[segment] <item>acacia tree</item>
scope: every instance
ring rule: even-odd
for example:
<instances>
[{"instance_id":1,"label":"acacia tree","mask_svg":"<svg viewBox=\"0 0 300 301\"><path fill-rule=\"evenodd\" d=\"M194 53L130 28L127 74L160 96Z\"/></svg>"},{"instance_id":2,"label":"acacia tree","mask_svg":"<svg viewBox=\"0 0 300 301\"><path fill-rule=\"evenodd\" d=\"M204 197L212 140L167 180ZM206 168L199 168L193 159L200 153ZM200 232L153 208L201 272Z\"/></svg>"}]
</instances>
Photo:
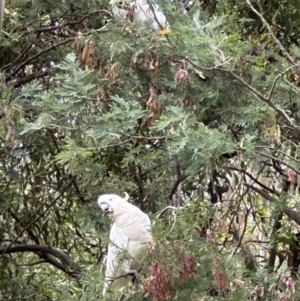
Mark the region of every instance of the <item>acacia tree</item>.
<instances>
[{"instance_id":1,"label":"acacia tree","mask_svg":"<svg viewBox=\"0 0 300 301\"><path fill-rule=\"evenodd\" d=\"M121 193L127 191L135 204L150 214L154 222L153 233L155 246L143 268L143 290L125 292L126 299L138 300L199 300L216 299L297 300L299 293L295 287L298 267L298 227L300 220L298 204L299 141L298 110L298 53L299 34L296 26L299 1L235 1L205 1L198 3L187 13L183 13L179 2L157 1L165 12L173 32L167 35L158 35L147 27L112 18L107 1L53 1L8 1L1 42L1 124L0 265L1 299L46 300L88 300L101 298L103 275L102 269L108 241L109 221L102 216L95 203L96 197L103 192Z\"/></svg>"}]
</instances>

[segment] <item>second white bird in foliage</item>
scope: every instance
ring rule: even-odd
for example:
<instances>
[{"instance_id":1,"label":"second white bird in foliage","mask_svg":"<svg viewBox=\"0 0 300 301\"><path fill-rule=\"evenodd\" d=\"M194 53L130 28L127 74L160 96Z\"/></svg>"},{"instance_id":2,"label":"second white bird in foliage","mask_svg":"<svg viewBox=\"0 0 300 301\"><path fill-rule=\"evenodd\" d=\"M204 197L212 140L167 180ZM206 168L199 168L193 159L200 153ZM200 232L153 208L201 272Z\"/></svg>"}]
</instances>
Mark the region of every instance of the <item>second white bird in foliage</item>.
<instances>
[{"instance_id":1,"label":"second white bird in foliage","mask_svg":"<svg viewBox=\"0 0 300 301\"><path fill-rule=\"evenodd\" d=\"M125 286L132 278L132 276L137 276L137 272L147 255L147 250L152 239L151 232L151 222L148 216L137 207L127 202L119 196L114 194L107 194L99 196L98 200L98 204L103 211L111 216L114 222L110 231L110 242L108 248L108 252L106 266L104 293L105 294L110 284L112 289L117 294L119 293L115 291Z\"/></svg>"},{"instance_id":2,"label":"second white bird in foliage","mask_svg":"<svg viewBox=\"0 0 300 301\"><path fill-rule=\"evenodd\" d=\"M116 0L111 0L112 11L114 15L119 17L131 19L130 20L137 24L147 24L156 30L162 30L168 27L168 23L164 14L158 5L154 3L150 0L122 0L124 1Z\"/></svg>"},{"instance_id":3,"label":"second white bird in foliage","mask_svg":"<svg viewBox=\"0 0 300 301\"><path fill-rule=\"evenodd\" d=\"M3 21L4 17L5 7L5 0L0 0L0 35L1 37L2 29Z\"/></svg>"}]
</instances>

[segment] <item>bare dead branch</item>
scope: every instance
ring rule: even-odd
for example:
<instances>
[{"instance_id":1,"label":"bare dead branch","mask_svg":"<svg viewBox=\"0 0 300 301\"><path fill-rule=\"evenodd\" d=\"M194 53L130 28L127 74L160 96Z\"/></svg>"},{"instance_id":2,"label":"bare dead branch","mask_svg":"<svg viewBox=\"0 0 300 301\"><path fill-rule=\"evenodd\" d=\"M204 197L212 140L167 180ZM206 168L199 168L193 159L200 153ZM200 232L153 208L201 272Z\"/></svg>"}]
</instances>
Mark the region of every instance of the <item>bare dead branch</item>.
<instances>
[{"instance_id":1,"label":"bare dead branch","mask_svg":"<svg viewBox=\"0 0 300 301\"><path fill-rule=\"evenodd\" d=\"M32 263L24 264L26 263L22 264L17 264L15 265L21 267L26 266L32 266L37 265L42 263L46 263L48 262L44 260L40 260Z\"/></svg>"},{"instance_id":2,"label":"bare dead branch","mask_svg":"<svg viewBox=\"0 0 300 301\"><path fill-rule=\"evenodd\" d=\"M164 213L169 210L174 211L176 211L180 209L181 209L185 208L183 207L168 206L166 207L157 214L157 218L161 218L159 217L163 216Z\"/></svg>"}]
</instances>

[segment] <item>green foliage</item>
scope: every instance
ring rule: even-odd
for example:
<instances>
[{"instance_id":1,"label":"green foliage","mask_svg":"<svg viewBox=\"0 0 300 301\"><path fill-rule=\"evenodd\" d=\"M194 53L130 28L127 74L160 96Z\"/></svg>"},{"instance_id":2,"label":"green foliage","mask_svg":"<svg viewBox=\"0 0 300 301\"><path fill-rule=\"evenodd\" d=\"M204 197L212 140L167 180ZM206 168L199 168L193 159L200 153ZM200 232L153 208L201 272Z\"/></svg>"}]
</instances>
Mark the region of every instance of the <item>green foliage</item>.
<instances>
[{"instance_id":1,"label":"green foliage","mask_svg":"<svg viewBox=\"0 0 300 301\"><path fill-rule=\"evenodd\" d=\"M172 30L168 35L158 35L148 27L111 17L108 1L42 1L12 0L7 2L0 51L0 140L0 300L101 300L106 251L110 221L102 215L95 201L101 193L129 193L132 202L150 215L153 222L154 249L150 251L141 273L142 285L136 290L131 287L123 288L126 300L263 300L298 300L300 292L296 285L299 248L297 237L300 225L298 179L299 169L299 66L298 1L219 1L215 8L214 1L198 1L189 12L183 13L180 3L164 0L154 1L163 8ZM161 289L156 289L155 280L161 284Z\"/></svg>"}]
</instances>

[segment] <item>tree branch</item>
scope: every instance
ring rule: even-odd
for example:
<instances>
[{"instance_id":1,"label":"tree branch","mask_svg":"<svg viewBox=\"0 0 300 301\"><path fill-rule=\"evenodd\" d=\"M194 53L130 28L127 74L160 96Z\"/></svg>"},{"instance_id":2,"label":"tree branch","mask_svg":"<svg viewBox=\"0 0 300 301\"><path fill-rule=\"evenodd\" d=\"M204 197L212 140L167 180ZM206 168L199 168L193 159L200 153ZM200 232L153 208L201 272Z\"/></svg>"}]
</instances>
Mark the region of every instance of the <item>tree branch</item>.
<instances>
[{"instance_id":1,"label":"tree branch","mask_svg":"<svg viewBox=\"0 0 300 301\"><path fill-rule=\"evenodd\" d=\"M247 187L256 192L266 199L267 200L273 202L277 202L278 200L267 193L267 192L260 189L252 185L244 184ZM300 225L300 214L292 209L287 208L282 210L284 214L285 214L299 225Z\"/></svg>"},{"instance_id":2,"label":"tree branch","mask_svg":"<svg viewBox=\"0 0 300 301\"><path fill-rule=\"evenodd\" d=\"M264 102L278 113L287 123L290 126L294 129L298 128L284 111L276 106L268 97L266 97L247 82L240 76L233 72L232 70L224 69L217 67L212 67L210 68L199 66L189 59L190 58L183 57L184 61L185 61L193 66L196 70L203 71L216 71L222 73L228 73L235 78L247 88L253 94L259 99Z\"/></svg>"},{"instance_id":3,"label":"tree branch","mask_svg":"<svg viewBox=\"0 0 300 301\"><path fill-rule=\"evenodd\" d=\"M32 61L33 60L34 60L43 54L46 53L55 48L63 45L75 40L76 38L77 37L72 37L57 43L56 43L45 49L30 57L18 66L5 80L7 81L11 80L14 75L22 68Z\"/></svg>"},{"instance_id":4,"label":"tree branch","mask_svg":"<svg viewBox=\"0 0 300 301\"><path fill-rule=\"evenodd\" d=\"M256 153L264 157L278 162L286 166L294 171L298 174L300 174L300 171L289 164L278 158L274 157L273 156L264 154L257 151L256 152Z\"/></svg>"},{"instance_id":5,"label":"tree branch","mask_svg":"<svg viewBox=\"0 0 300 301\"><path fill-rule=\"evenodd\" d=\"M264 189L270 192L271 193L278 195L278 193L272 189L268 187L259 181L249 173L246 171L233 167L228 167L229 170L232 170L240 172L246 175L258 185Z\"/></svg>"},{"instance_id":6,"label":"tree branch","mask_svg":"<svg viewBox=\"0 0 300 301\"><path fill-rule=\"evenodd\" d=\"M67 26L71 25L75 25L79 24L85 20L85 19L94 14L101 12L103 12L108 15L112 15L111 14L108 10L97 10L85 15L80 19L78 21L68 22L61 25L54 26L41 28L33 30L35 31L33 32L46 32L55 30L60 29L62 29Z\"/></svg>"},{"instance_id":7,"label":"tree branch","mask_svg":"<svg viewBox=\"0 0 300 301\"><path fill-rule=\"evenodd\" d=\"M27 83L36 79L44 77L51 74L52 72L51 70L47 69L48 70L37 72L38 73L33 73L19 79L13 86L16 88L17 88Z\"/></svg>"},{"instance_id":8,"label":"tree branch","mask_svg":"<svg viewBox=\"0 0 300 301\"><path fill-rule=\"evenodd\" d=\"M265 19L262 13L260 13L255 9L250 1L251 0L246 0L247 4L249 5L251 9L260 19L264 25L268 30L272 37L274 41L278 46L282 52L286 57L289 63L293 65L295 64L294 60L289 54L280 42L276 37L276 35L275 35L267 21ZM257 2L260 4L260 1Z\"/></svg>"},{"instance_id":9,"label":"tree branch","mask_svg":"<svg viewBox=\"0 0 300 301\"><path fill-rule=\"evenodd\" d=\"M181 182L185 180L188 176L189 175L184 175L182 176L177 178L177 179L172 188L168 198L171 200L174 193L176 192L177 188Z\"/></svg>"},{"instance_id":10,"label":"tree branch","mask_svg":"<svg viewBox=\"0 0 300 301\"><path fill-rule=\"evenodd\" d=\"M275 78L273 82L268 95L267 98L268 99L270 100L275 88L277 82L279 78L283 76L286 73L294 68L298 67L300 64L300 62L296 64L287 68L282 72L279 73Z\"/></svg>"},{"instance_id":11,"label":"tree branch","mask_svg":"<svg viewBox=\"0 0 300 301\"><path fill-rule=\"evenodd\" d=\"M273 242L272 240L271 247L269 257L267 265L269 271L272 272L274 271L276 256L281 253L279 253L277 247L278 243L277 242L277 237L278 231L281 229L282 223L281 224L282 221L283 214L284 213L280 212L275 221L274 226L273 224L272 234L275 238ZM282 257L281 258L282 260Z\"/></svg>"},{"instance_id":12,"label":"tree branch","mask_svg":"<svg viewBox=\"0 0 300 301\"><path fill-rule=\"evenodd\" d=\"M47 246L43 245L35 245L19 244L21 245L9 246L11 245L5 246L0 246L0 255L24 252L32 252L36 254L41 258L42 258L47 262L53 265L57 268L61 270L77 280L84 269L78 266L73 270L71 270L67 267L74 264L73 260L66 254L62 252L57 249Z\"/></svg>"},{"instance_id":13,"label":"tree branch","mask_svg":"<svg viewBox=\"0 0 300 301\"><path fill-rule=\"evenodd\" d=\"M31 226L46 214L46 212L50 209L52 205L56 203L58 199L62 196L67 189L72 185L73 181L71 181L62 191L60 195L55 198L48 206L45 211L36 218L26 226L25 225L21 226L24 228L23 229L12 242L7 246L9 247L13 245L22 234L26 231L28 232L28 228L29 230ZM1 254L0 259L2 258L5 253L5 252ZM0 201L3 202L3 201L0 195ZM11 209L10 211L10 215L12 213ZM13 216L12 216L13 218L15 217ZM18 220L17 221L18 223Z\"/></svg>"}]
</instances>

